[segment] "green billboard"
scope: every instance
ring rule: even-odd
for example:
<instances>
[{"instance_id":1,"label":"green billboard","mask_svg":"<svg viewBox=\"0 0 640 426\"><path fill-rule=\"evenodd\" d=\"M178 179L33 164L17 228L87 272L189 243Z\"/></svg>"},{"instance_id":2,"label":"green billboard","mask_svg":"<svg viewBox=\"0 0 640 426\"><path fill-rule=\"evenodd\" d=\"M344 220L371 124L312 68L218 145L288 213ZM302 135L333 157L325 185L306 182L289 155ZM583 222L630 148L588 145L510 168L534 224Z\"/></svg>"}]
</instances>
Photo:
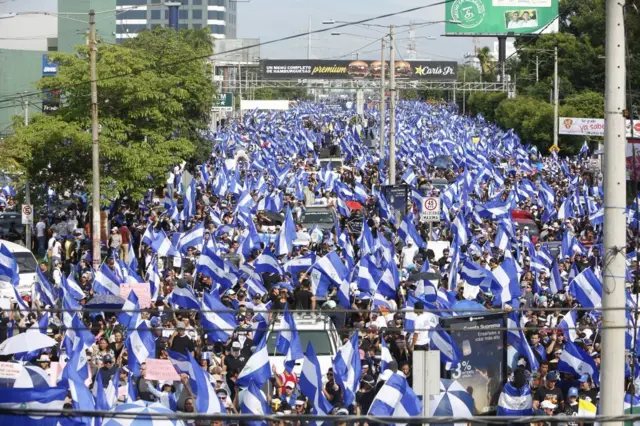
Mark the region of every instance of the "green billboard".
<instances>
[{"instance_id":1,"label":"green billboard","mask_svg":"<svg viewBox=\"0 0 640 426\"><path fill-rule=\"evenodd\" d=\"M446 5L446 18L445 31L447 35L512 35L546 32L558 32L558 0L454 0Z\"/></svg>"}]
</instances>

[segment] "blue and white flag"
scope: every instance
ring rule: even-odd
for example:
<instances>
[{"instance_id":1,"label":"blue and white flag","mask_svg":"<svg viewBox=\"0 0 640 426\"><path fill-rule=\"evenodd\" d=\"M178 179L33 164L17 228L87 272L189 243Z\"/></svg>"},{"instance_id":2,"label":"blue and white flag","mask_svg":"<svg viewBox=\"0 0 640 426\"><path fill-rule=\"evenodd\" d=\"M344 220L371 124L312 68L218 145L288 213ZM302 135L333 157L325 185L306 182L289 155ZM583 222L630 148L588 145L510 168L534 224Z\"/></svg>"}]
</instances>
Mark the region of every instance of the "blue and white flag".
<instances>
[{"instance_id":1,"label":"blue and white flag","mask_svg":"<svg viewBox=\"0 0 640 426\"><path fill-rule=\"evenodd\" d=\"M569 286L568 291L583 307L597 309L601 308L602 304L602 284L599 278L594 273L591 268L586 268L584 271L575 277Z\"/></svg>"},{"instance_id":2,"label":"blue and white flag","mask_svg":"<svg viewBox=\"0 0 640 426\"><path fill-rule=\"evenodd\" d=\"M200 366L190 353L188 351L187 357L191 365L191 370L194 374L193 379L196 385L194 389L192 389L197 396L195 399L195 408L198 413L205 413L209 414L224 413L227 411L220 401L211 382L211 378L208 372Z\"/></svg>"},{"instance_id":3,"label":"blue and white flag","mask_svg":"<svg viewBox=\"0 0 640 426\"><path fill-rule=\"evenodd\" d=\"M184 204L181 219L187 221L195 214L196 210L196 190L195 179L192 179L189 185L185 190L184 199Z\"/></svg>"},{"instance_id":4,"label":"blue and white flag","mask_svg":"<svg viewBox=\"0 0 640 426\"><path fill-rule=\"evenodd\" d=\"M269 361L269 356L266 345L266 339L262 339L257 345L255 351L251 356L240 373L236 382L238 386L244 387L248 387L252 382L261 387L271 378L271 369Z\"/></svg>"},{"instance_id":5,"label":"blue and white flag","mask_svg":"<svg viewBox=\"0 0 640 426\"><path fill-rule=\"evenodd\" d=\"M318 415L327 415L332 411L332 406L325 396L322 391L324 386L322 380L322 372L311 341L309 341L306 350L299 382L299 386L302 392L312 403L312 413Z\"/></svg>"},{"instance_id":6,"label":"blue and white flag","mask_svg":"<svg viewBox=\"0 0 640 426\"><path fill-rule=\"evenodd\" d=\"M93 285L93 289L95 293L99 294L120 296L120 286L123 282L121 278L120 280L109 267L104 263L96 274Z\"/></svg>"},{"instance_id":7,"label":"blue and white flag","mask_svg":"<svg viewBox=\"0 0 640 426\"><path fill-rule=\"evenodd\" d=\"M496 268L493 272L495 279L491 289L495 296L493 303L494 306L509 304L512 300L520 297L520 290L518 269L514 260L509 251L506 251L504 259L501 265Z\"/></svg>"},{"instance_id":8,"label":"blue and white flag","mask_svg":"<svg viewBox=\"0 0 640 426\"><path fill-rule=\"evenodd\" d=\"M138 298L134 291L131 291L127 299L122 307L122 309L118 315L118 323L124 327L128 329L132 328L136 328L137 324L133 319L139 317L139 313L140 309L139 302Z\"/></svg>"},{"instance_id":9,"label":"blue and white flag","mask_svg":"<svg viewBox=\"0 0 640 426\"><path fill-rule=\"evenodd\" d=\"M591 377L596 386L600 386L599 375L599 369L592 357L579 347L569 340L567 340L557 366L558 371L566 372L574 375L577 377L587 374Z\"/></svg>"},{"instance_id":10,"label":"blue and white flag","mask_svg":"<svg viewBox=\"0 0 640 426\"><path fill-rule=\"evenodd\" d=\"M39 301L45 306L49 305L52 307L57 306L58 298L58 292L47 279L42 272L39 267L36 270L36 277L34 285L34 288Z\"/></svg>"},{"instance_id":11,"label":"blue and white flag","mask_svg":"<svg viewBox=\"0 0 640 426\"><path fill-rule=\"evenodd\" d=\"M201 222L194 226L191 230L182 235L178 243L178 249L181 253L186 254L189 247L194 247L201 251L204 240L204 224Z\"/></svg>"},{"instance_id":12,"label":"blue and white flag","mask_svg":"<svg viewBox=\"0 0 640 426\"><path fill-rule=\"evenodd\" d=\"M382 276L380 271L375 264L375 260L369 255L365 255L360 258L358 265L357 286L359 290L366 292L370 294L375 294L377 290L377 286Z\"/></svg>"},{"instance_id":13,"label":"blue and white flag","mask_svg":"<svg viewBox=\"0 0 640 426\"><path fill-rule=\"evenodd\" d=\"M349 406L355 402L356 393L360 387L361 369L361 364L358 339L358 331L356 331L346 343L339 348L333 360L333 366L334 376L338 385L342 388L344 393L343 398L343 402L345 406Z\"/></svg>"},{"instance_id":14,"label":"blue and white flag","mask_svg":"<svg viewBox=\"0 0 640 426\"><path fill-rule=\"evenodd\" d=\"M574 341L577 337L577 315L576 311L572 310L563 316L563 318L558 325L558 329L562 330L567 340Z\"/></svg>"},{"instance_id":15,"label":"blue and white flag","mask_svg":"<svg viewBox=\"0 0 640 426\"><path fill-rule=\"evenodd\" d=\"M349 293L348 270L338 255L335 250L333 250L317 261L313 268L329 279L338 289L338 293L337 295L341 306L345 308L350 308Z\"/></svg>"},{"instance_id":16,"label":"blue and white flag","mask_svg":"<svg viewBox=\"0 0 640 426\"><path fill-rule=\"evenodd\" d=\"M533 415L533 397L528 383L520 389L515 388L509 381L504 386L498 402L497 411L497 416L528 416Z\"/></svg>"},{"instance_id":17,"label":"blue and white flag","mask_svg":"<svg viewBox=\"0 0 640 426\"><path fill-rule=\"evenodd\" d=\"M153 252L155 252L159 257L174 256L179 255L178 251L175 248L170 238L166 234L163 230L162 230L155 234L154 239L150 246Z\"/></svg>"},{"instance_id":18,"label":"blue and white flag","mask_svg":"<svg viewBox=\"0 0 640 426\"><path fill-rule=\"evenodd\" d=\"M284 275L284 272L278 260L271 252L267 247L260 256L256 259L255 264L255 271L258 273L271 273L280 275Z\"/></svg>"},{"instance_id":19,"label":"blue and white flag","mask_svg":"<svg viewBox=\"0 0 640 426\"><path fill-rule=\"evenodd\" d=\"M275 255L278 256L290 254L293 249L293 243L296 238L296 227L289 207L288 205L285 214L285 219L276 238L275 249Z\"/></svg>"},{"instance_id":20,"label":"blue and white flag","mask_svg":"<svg viewBox=\"0 0 640 426\"><path fill-rule=\"evenodd\" d=\"M167 300L171 305L185 309L193 309L200 310L201 306L192 288L189 286L182 288L176 286L171 293L167 298Z\"/></svg>"},{"instance_id":21,"label":"blue and white flag","mask_svg":"<svg viewBox=\"0 0 640 426\"><path fill-rule=\"evenodd\" d=\"M469 229L463 213L462 214L462 210L456 217L452 224L452 231L457 237L457 239L460 245L466 245L468 240L469 234Z\"/></svg>"},{"instance_id":22,"label":"blue and white flag","mask_svg":"<svg viewBox=\"0 0 640 426\"><path fill-rule=\"evenodd\" d=\"M75 377L71 377L68 381L69 389L71 396L73 409L77 411L85 411L90 412L96 410L95 398L84 382L85 381ZM76 417L77 420L81 421L84 426L91 426L95 425L96 417L85 416L87 417Z\"/></svg>"},{"instance_id":23,"label":"blue and white flag","mask_svg":"<svg viewBox=\"0 0 640 426\"><path fill-rule=\"evenodd\" d=\"M381 344L381 371L383 372L387 369L387 365L394 360L384 338L380 338Z\"/></svg>"},{"instance_id":24,"label":"blue and white flag","mask_svg":"<svg viewBox=\"0 0 640 426\"><path fill-rule=\"evenodd\" d=\"M430 343L431 347L436 350L439 350L441 354L441 362L446 363L451 363L451 367L455 368L462 358L462 353L449 334L438 325L429 331Z\"/></svg>"},{"instance_id":25,"label":"blue and white flag","mask_svg":"<svg viewBox=\"0 0 640 426\"><path fill-rule=\"evenodd\" d=\"M549 285L552 294L555 294L564 289L564 284L561 277L559 270L557 260L554 260L552 265L551 270Z\"/></svg>"},{"instance_id":26,"label":"blue and white flag","mask_svg":"<svg viewBox=\"0 0 640 426\"><path fill-rule=\"evenodd\" d=\"M11 287L16 287L19 283L19 275L18 270L17 263L12 253L6 245L0 243L0 284L4 283L7 284Z\"/></svg>"},{"instance_id":27,"label":"blue and white flag","mask_svg":"<svg viewBox=\"0 0 640 426\"><path fill-rule=\"evenodd\" d=\"M48 416L34 415L13 415L8 413L0 414L0 423L4 426L56 426L62 417L64 412L63 408L68 390L64 387L39 388L0 388L0 407L6 409L33 409L46 410L61 413L57 416L53 414Z\"/></svg>"},{"instance_id":28,"label":"blue and white flag","mask_svg":"<svg viewBox=\"0 0 640 426\"><path fill-rule=\"evenodd\" d=\"M525 336L519 321L518 314L513 311L509 313L507 324L508 331L507 336L507 343L513 347L518 353L526 358L529 364L529 368L533 371L537 370L540 367L537 359Z\"/></svg>"},{"instance_id":29,"label":"blue and white flag","mask_svg":"<svg viewBox=\"0 0 640 426\"><path fill-rule=\"evenodd\" d=\"M287 371L292 372L296 362L296 360L304 358L298 333L295 322L292 315L285 306L285 310L283 314L283 324L286 328L281 330L276 341L276 348L280 354L285 354L285 360L284 365Z\"/></svg>"},{"instance_id":30,"label":"blue and white flag","mask_svg":"<svg viewBox=\"0 0 640 426\"><path fill-rule=\"evenodd\" d=\"M261 389L255 383L251 383L247 389L240 391L240 414L254 415L258 416L271 414L271 407L267 404L265 396ZM267 421L246 421L247 425L252 426L267 426Z\"/></svg>"},{"instance_id":31,"label":"blue and white flag","mask_svg":"<svg viewBox=\"0 0 640 426\"><path fill-rule=\"evenodd\" d=\"M388 417L412 417L419 416L422 412L422 404L403 376L394 372L380 389L373 401L367 414L371 416Z\"/></svg>"},{"instance_id":32,"label":"blue and white flag","mask_svg":"<svg viewBox=\"0 0 640 426\"><path fill-rule=\"evenodd\" d=\"M145 321L141 321L127 337L125 343L128 355L128 367L131 373L136 377L140 376L140 366L149 358L155 358L156 351L155 338L153 333Z\"/></svg>"},{"instance_id":33,"label":"blue and white flag","mask_svg":"<svg viewBox=\"0 0 640 426\"><path fill-rule=\"evenodd\" d=\"M213 342L226 342L233 333L233 332L238 325L235 311L225 306L213 292L205 292L202 301L201 322L208 341Z\"/></svg>"},{"instance_id":34,"label":"blue and white flag","mask_svg":"<svg viewBox=\"0 0 640 426\"><path fill-rule=\"evenodd\" d=\"M426 248L427 245L418 232L414 224L414 217L413 213L410 213L404 217L398 230L398 235L404 242L406 245L409 238L420 248Z\"/></svg>"},{"instance_id":35,"label":"blue and white flag","mask_svg":"<svg viewBox=\"0 0 640 426\"><path fill-rule=\"evenodd\" d=\"M148 267L146 272L145 281L149 282L150 289L151 299L154 303L156 301L159 295L159 290L161 285L162 279L159 273L157 263L158 262L156 257L154 257Z\"/></svg>"}]
</instances>

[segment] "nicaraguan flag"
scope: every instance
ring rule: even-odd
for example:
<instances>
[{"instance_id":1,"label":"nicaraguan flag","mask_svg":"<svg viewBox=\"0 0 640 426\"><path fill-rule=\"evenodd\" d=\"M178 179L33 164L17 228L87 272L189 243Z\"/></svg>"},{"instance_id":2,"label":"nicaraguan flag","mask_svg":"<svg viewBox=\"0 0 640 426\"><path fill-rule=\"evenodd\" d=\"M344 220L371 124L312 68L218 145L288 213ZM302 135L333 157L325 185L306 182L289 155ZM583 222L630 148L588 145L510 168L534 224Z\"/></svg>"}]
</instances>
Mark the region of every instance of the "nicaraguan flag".
<instances>
[{"instance_id":1,"label":"nicaraguan flag","mask_svg":"<svg viewBox=\"0 0 640 426\"><path fill-rule=\"evenodd\" d=\"M600 386L599 375L599 370L592 357L579 347L569 340L568 339L558 362L558 371L566 372L579 377L585 374L589 375L597 386Z\"/></svg>"},{"instance_id":2,"label":"nicaraguan flag","mask_svg":"<svg viewBox=\"0 0 640 426\"><path fill-rule=\"evenodd\" d=\"M205 292L203 297L201 314L202 316L201 321L208 341L215 342L226 342L232 334L235 329L238 325L234 311L224 305L214 293L210 292Z\"/></svg>"},{"instance_id":3,"label":"nicaraguan flag","mask_svg":"<svg viewBox=\"0 0 640 426\"><path fill-rule=\"evenodd\" d=\"M19 283L19 275L18 270L17 263L12 253L6 245L0 243L0 283L6 283L11 287L16 287Z\"/></svg>"},{"instance_id":4,"label":"nicaraguan flag","mask_svg":"<svg viewBox=\"0 0 640 426\"><path fill-rule=\"evenodd\" d=\"M527 384L520 389L515 388L509 381L504 386L498 401L497 414L499 416L529 416L533 415L533 400L531 390L528 384Z\"/></svg>"},{"instance_id":5,"label":"nicaraguan flag","mask_svg":"<svg viewBox=\"0 0 640 426\"><path fill-rule=\"evenodd\" d=\"M519 275L515 262L509 251L506 251L504 259L501 265L492 272L496 280L492 284L491 290L495 294L495 298L493 302L494 306L503 305L509 303L520 296L520 288L518 279Z\"/></svg>"},{"instance_id":6,"label":"nicaraguan flag","mask_svg":"<svg viewBox=\"0 0 640 426\"><path fill-rule=\"evenodd\" d=\"M260 256L256 259L255 264L255 271L258 273L272 273L280 275L284 275L284 272L278 260L267 247Z\"/></svg>"},{"instance_id":7,"label":"nicaraguan flag","mask_svg":"<svg viewBox=\"0 0 640 426\"><path fill-rule=\"evenodd\" d=\"M419 416L422 412L422 404L403 376L395 372L379 390L369 409L368 415L383 417L408 417Z\"/></svg>"},{"instance_id":8,"label":"nicaraguan flag","mask_svg":"<svg viewBox=\"0 0 640 426\"><path fill-rule=\"evenodd\" d=\"M283 314L283 323L286 329L280 330L276 343L276 348L280 354L285 354L285 360L284 365L288 372L293 372L296 360L304 358L298 333L295 322L292 315L285 306L285 310Z\"/></svg>"},{"instance_id":9,"label":"nicaraguan flag","mask_svg":"<svg viewBox=\"0 0 640 426\"><path fill-rule=\"evenodd\" d=\"M301 374L299 382L299 386L303 394L309 399L312 404L312 413L318 415L327 415L331 412L332 408L331 404L324 395L322 391L324 387L322 380L322 372L311 341L307 345Z\"/></svg>"},{"instance_id":10,"label":"nicaraguan flag","mask_svg":"<svg viewBox=\"0 0 640 426\"><path fill-rule=\"evenodd\" d=\"M418 247L422 248L426 248L427 245L418 232L414 224L414 216L411 211L409 214L405 216L398 230L398 236L407 244L408 239L411 238Z\"/></svg>"},{"instance_id":11,"label":"nicaraguan flag","mask_svg":"<svg viewBox=\"0 0 640 426\"><path fill-rule=\"evenodd\" d=\"M58 298L58 292L47 279L42 272L39 267L36 270L36 276L34 288L37 295L38 299L44 306L48 305L52 307L57 306ZM82 296L84 297L84 293Z\"/></svg>"},{"instance_id":12,"label":"nicaraguan flag","mask_svg":"<svg viewBox=\"0 0 640 426\"><path fill-rule=\"evenodd\" d=\"M349 406L355 402L356 393L360 387L361 369L361 364L358 340L358 331L356 331L349 340L344 345L339 348L333 361L333 365L334 375L337 382L344 391L343 400L345 406Z\"/></svg>"},{"instance_id":13,"label":"nicaraguan flag","mask_svg":"<svg viewBox=\"0 0 640 426\"><path fill-rule=\"evenodd\" d=\"M128 367L131 373L137 377L140 375L140 366L149 358L155 358L155 339L153 333L145 321L141 321L131 333L127 337L125 344L127 348L128 358Z\"/></svg>"},{"instance_id":14,"label":"nicaraguan flag","mask_svg":"<svg viewBox=\"0 0 640 426\"><path fill-rule=\"evenodd\" d=\"M237 385L243 387L248 387L252 382L261 387L271 378L271 369L269 361L269 356L266 345L266 339L262 339L258 344L255 351L251 356L240 373L237 380Z\"/></svg>"},{"instance_id":15,"label":"nicaraguan flag","mask_svg":"<svg viewBox=\"0 0 640 426\"><path fill-rule=\"evenodd\" d=\"M255 383L251 383L247 389L240 391L240 414L255 415L257 416L271 414L271 409L267 402L264 394ZM261 426L265 424L265 422L257 421L247 421L248 426Z\"/></svg>"},{"instance_id":16,"label":"nicaraguan flag","mask_svg":"<svg viewBox=\"0 0 640 426\"><path fill-rule=\"evenodd\" d=\"M117 278L113 271L104 263L96 274L93 285L94 292L98 294L111 295L120 296L120 285L122 282L122 280Z\"/></svg>"},{"instance_id":17,"label":"nicaraguan flag","mask_svg":"<svg viewBox=\"0 0 640 426\"><path fill-rule=\"evenodd\" d=\"M197 412L210 414L221 413L225 413L226 410L218 398L214 388L211 383L211 378L208 372L199 366L197 362L188 351L187 357L191 365L191 370L194 374L195 387L193 390L197 397L195 400L195 407Z\"/></svg>"},{"instance_id":18,"label":"nicaraguan flag","mask_svg":"<svg viewBox=\"0 0 640 426\"><path fill-rule=\"evenodd\" d=\"M430 340L430 344L432 348L440 351L441 355L441 362L446 363L451 363L451 367L454 369L461 359L462 358L462 354L460 350L452 339L451 336L438 325L429 331Z\"/></svg>"},{"instance_id":19,"label":"nicaraguan flag","mask_svg":"<svg viewBox=\"0 0 640 426\"><path fill-rule=\"evenodd\" d=\"M193 291L193 289L189 286L184 287L186 288L175 287L167 299L169 303L178 307L185 309L192 309L201 310L201 305Z\"/></svg>"},{"instance_id":20,"label":"nicaraguan flag","mask_svg":"<svg viewBox=\"0 0 640 426\"><path fill-rule=\"evenodd\" d=\"M570 284L568 291L583 307L597 309L601 308L602 304L602 283L590 268L586 268L583 272L576 276Z\"/></svg>"},{"instance_id":21,"label":"nicaraguan flag","mask_svg":"<svg viewBox=\"0 0 640 426\"><path fill-rule=\"evenodd\" d=\"M530 369L534 371L539 368L539 364L534 354L520 325L518 314L512 311L509 314L507 322L508 333L507 334L507 343L513 347L517 352L528 360Z\"/></svg>"},{"instance_id":22,"label":"nicaraguan flag","mask_svg":"<svg viewBox=\"0 0 640 426\"><path fill-rule=\"evenodd\" d=\"M186 254L189 247L194 247L201 251L204 240L204 226L202 222L195 225L196 226L186 233L181 237L178 243L178 249L181 253Z\"/></svg>"},{"instance_id":23,"label":"nicaraguan flag","mask_svg":"<svg viewBox=\"0 0 640 426\"><path fill-rule=\"evenodd\" d=\"M4 426L56 426L63 416L63 409L67 393L67 388L62 387L38 388L0 388L0 408L9 409L33 409L46 410L59 413L58 417L54 414L47 416L13 415L8 413L0 414L0 423Z\"/></svg>"}]
</instances>

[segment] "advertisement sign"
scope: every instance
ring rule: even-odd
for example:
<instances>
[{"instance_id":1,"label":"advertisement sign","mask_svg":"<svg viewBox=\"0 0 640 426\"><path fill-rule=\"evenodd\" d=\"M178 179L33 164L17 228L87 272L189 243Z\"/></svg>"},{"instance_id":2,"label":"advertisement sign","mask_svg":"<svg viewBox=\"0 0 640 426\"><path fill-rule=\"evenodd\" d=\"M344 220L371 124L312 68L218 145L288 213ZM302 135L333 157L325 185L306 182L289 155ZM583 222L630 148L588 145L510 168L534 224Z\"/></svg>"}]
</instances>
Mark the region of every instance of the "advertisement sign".
<instances>
[{"instance_id":1,"label":"advertisement sign","mask_svg":"<svg viewBox=\"0 0 640 426\"><path fill-rule=\"evenodd\" d=\"M595 136L604 137L605 131L605 120L600 118L587 118L565 117L559 117L559 135L574 135ZM626 137L640 137L640 121L634 121L632 130L632 125L630 120L626 120Z\"/></svg>"},{"instance_id":2,"label":"advertisement sign","mask_svg":"<svg viewBox=\"0 0 640 426\"><path fill-rule=\"evenodd\" d=\"M57 69L58 65L50 58L48 54L43 54L42 57L42 74L43 76L52 75L56 75L57 73Z\"/></svg>"},{"instance_id":3,"label":"advertisement sign","mask_svg":"<svg viewBox=\"0 0 640 426\"><path fill-rule=\"evenodd\" d=\"M353 61L343 60L265 60L260 62L262 78L266 80L283 79L379 79L383 66L381 61L367 61L357 60ZM457 62L449 61L395 61L395 78L400 79L439 81L455 81L457 76ZM391 64L384 62L385 74L388 78L389 74L388 70Z\"/></svg>"},{"instance_id":4,"label":"advertisement sign","mask_svg":"<svg viewBox=\"0 0 640 426\"><path fill-rule=\"evenodd\" d=\"M212 111L233 111L233 93L219 93L217 101L212 105Z\"/></svg>"},{"instance_id":5,"label":"advertisement sign","mask_svg":"<svg viewBox=\"0 0 640 426\"><path fill-rule=\"evenodd\" d=\"M408 213L408 206L410 191L409 185L403 184L397 184L395 185L387 185L383 187L383 194L391 210L391 213L395 216L399 223Z\"/></svg>"},{"instance_id":6,"label":"advertisement sign","mask_svg":"<svg viewBox=\"0 0 640 426\"><path fill-rule=\"evenodd\" d=\"M466 389L471 389L477 413L484 414L495 410L502 386L506 379L506 322L504 314L486 314L482 315L460 316L440 319L443 329L448 329L453 340L462 353L462 358L456 369L450 372L451 378L456 380Z\"/></svg>"},{"instance_id":7,"label":"advertisement sign","mask_svg":"<svg viewBox=\"0 0 640 426\"><path fill-rule=\"evenodd\" d=\"M446 22L445 27L445 34L450 35L495 35L549 33L558 31L558 6L559 0L454 0L446 5L446 20L458 23Z\"/></svg>"}]
</instances>

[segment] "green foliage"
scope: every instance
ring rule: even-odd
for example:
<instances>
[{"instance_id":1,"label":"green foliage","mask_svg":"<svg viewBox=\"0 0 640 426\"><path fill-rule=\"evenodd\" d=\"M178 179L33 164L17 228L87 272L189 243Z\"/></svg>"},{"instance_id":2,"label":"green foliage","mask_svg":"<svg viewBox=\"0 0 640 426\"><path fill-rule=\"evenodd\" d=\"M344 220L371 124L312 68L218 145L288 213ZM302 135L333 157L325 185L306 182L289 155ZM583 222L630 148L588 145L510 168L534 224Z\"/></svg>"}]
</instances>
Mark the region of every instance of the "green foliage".
<instances>
[{"instance_id":1,"label":"green foliage","mask_svg":"<svg viewBox=\"0 0 640 426\"><path fill-rule=\"evenodd\" d=\"M600 93L586 90L579 93L569 96L564 99L564 105L567 111L573 112L569 116L583 117L588 118L604 118L604 96Z\"/></svg>"},{"instance_id":2,"label":"green foliage","mask_svg":"<svg viewBox=\"0 0 640 426\"><path fill-rule=\"evenodd\" d=\"M209 64L205 58L213 52L206 32L189 30L178 34L167 28L157 28L152 31L146 31L122 45L98 44L97 61L100 144L101 192L109 197L128 195L136 199L141 198L146 189L162 185L169 167L183 160L199 161L198 156L208 156L211 148L201 137L201 131L207 128L208 115L215 92ZM62 88L65 102L54 116L35 115L30 126L17 128L14 136L5 140L5 152L28 172L35 184L48 182L60 192L91 181L91 133L88 46L78 46L76 54L55 53L51 55L59 64L59 75L42 79L37 86L42 90ZM189 59L197 56L204 58L194 61Z\"/></svg>"},{"instance_id":3,"label":"green foliage","mask_svg":"<svg viewBox=\"0 0 640 426\"><path fill-rule=\"evenodd\" d=\"M480 113L489 121L495 121L496 111L501 102L507 98L507 94L500 92L474 92L468 97L467 104L468 111L473 115Z\"/></svg>"}]
</instances>

